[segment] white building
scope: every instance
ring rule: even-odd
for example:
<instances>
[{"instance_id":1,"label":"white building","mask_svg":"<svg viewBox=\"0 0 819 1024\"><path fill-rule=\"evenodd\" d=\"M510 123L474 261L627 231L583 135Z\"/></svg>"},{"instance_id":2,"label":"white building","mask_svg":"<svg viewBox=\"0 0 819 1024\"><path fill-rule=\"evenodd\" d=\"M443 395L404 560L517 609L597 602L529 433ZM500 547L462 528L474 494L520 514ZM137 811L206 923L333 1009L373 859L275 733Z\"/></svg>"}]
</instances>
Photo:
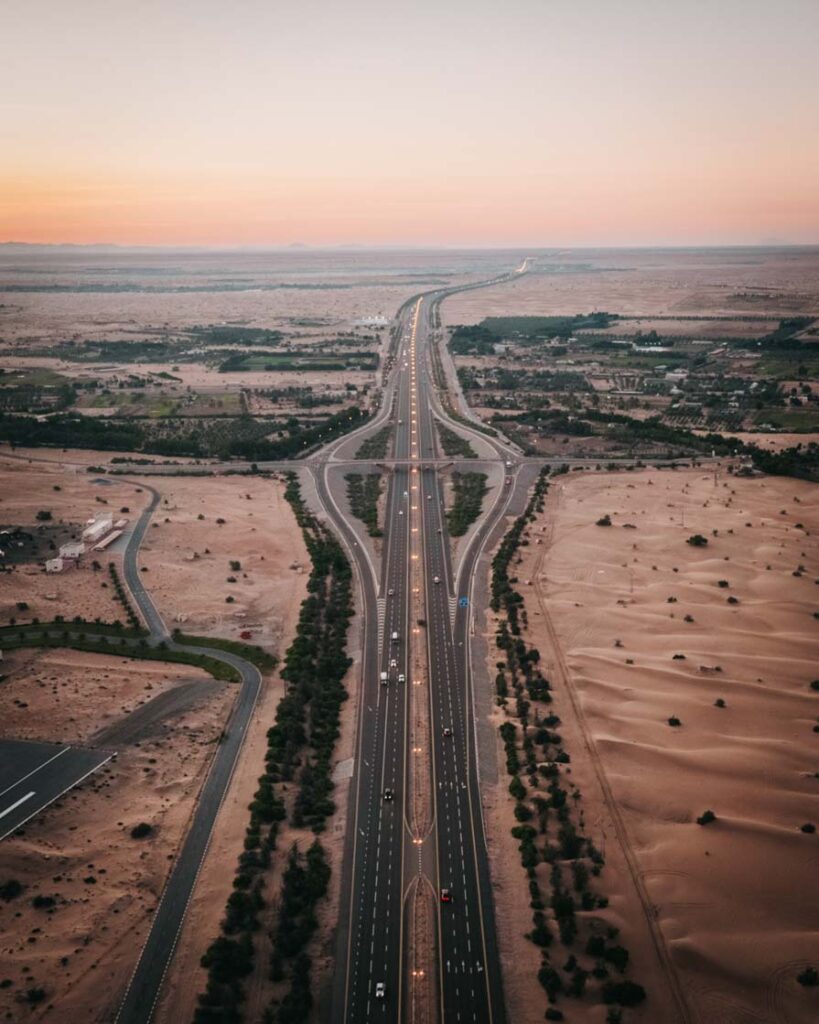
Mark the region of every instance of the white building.
<instances>
[{"instance_id":1,"label":"white building","mask_svg":"<svg viewBox=\"0 0 819 1024\"><path fill-rule=\"evenodd\" d=\"M82 535L84 540L91 544L96 543L113 529L112 517L109 515L97 519L87 526Z\"/></svg>"},{"instance_id":2,"label":"white building","mask_svg":"<svg viewBox=\"0 0 819 1024\"><path fill-rule=\"evenodd\" d=\"M78 559L85 551L85 545L81 542L70 542L60 546L59 551L59 556L64 559Z\"/></svg>"},{"instance_id":3,"label":"white building","mask_svg":"<svg viewBox=\"0 0 819 1024\"><path fill-rule=\"evenodd\" d=\"M58 557L46 561L45 568L47 573L58 573L62 571L64 567L64 563L62 558Z\"/></svg>"}]
</instances>

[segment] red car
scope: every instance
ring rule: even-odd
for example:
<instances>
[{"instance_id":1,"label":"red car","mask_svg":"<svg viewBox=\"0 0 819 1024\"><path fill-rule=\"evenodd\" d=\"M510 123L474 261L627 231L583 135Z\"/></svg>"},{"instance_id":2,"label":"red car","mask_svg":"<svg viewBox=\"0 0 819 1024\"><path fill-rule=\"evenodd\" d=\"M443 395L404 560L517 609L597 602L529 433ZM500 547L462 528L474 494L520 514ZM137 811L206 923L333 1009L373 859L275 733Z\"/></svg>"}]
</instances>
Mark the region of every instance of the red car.
<instances>
[{"instance_id":1,"label":"red car","mask_svg":"<svg viewBox=\"0 0 819 1024\"><path fill-rule=\"evenodd\" d=\"M442 888L440 891L441 902L448 903L453 902L453 896L450 889L446 888Z\"/></svg>"}]
</instances>

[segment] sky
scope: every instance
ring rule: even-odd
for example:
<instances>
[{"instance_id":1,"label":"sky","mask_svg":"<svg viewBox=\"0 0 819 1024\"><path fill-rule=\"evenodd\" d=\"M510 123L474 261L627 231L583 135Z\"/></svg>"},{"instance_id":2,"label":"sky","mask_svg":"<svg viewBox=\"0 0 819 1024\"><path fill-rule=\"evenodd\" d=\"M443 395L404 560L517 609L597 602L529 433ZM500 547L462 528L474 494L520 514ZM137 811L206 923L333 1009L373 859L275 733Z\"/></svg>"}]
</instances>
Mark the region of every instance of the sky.
<instances>
[{"instance_id":1,"label":"sky","mask_svg":"<svg viewBox=\"0 0 819 1024\"><path fill-rule=\"evenodd\" d=\"M561 246L819 243L819 2L815 0L355 0L140 0L0 0L0 241L191 245L363 245Z\"/></svg>"}]
</instances>

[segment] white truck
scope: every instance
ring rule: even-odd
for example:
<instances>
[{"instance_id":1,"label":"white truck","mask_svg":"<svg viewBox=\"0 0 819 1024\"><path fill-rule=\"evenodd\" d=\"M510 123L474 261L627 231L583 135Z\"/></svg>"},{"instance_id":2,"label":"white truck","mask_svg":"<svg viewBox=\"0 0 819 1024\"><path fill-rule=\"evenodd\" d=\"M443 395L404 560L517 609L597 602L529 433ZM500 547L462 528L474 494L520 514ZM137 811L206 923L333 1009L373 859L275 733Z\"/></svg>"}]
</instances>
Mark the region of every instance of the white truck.
<instances>
[{"instance_id":1,"label":"white truck","mask_svg":"<svg viewBox=\"0 0 819 1024\"><path fill-rule=\"evenodd\" d=\"M380 676L380 681L382 685L388 685L388 675L387 671L381 671Z\"/></svg>"}]
</instances>

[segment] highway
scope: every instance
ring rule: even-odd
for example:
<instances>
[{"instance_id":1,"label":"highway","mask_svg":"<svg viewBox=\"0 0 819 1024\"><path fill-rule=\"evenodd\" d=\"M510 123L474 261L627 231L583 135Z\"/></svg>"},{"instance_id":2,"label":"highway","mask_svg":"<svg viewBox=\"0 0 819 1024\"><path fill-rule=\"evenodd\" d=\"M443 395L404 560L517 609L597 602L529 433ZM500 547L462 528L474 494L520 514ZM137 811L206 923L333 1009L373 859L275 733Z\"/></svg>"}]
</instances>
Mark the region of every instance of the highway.
<instances>
[{"instance_id":1,"label":"highway","mask_svg":"<svg viewBox=\"0 0 819 1024\"><path fill-rule=\"evenodd\" d=\"M411 933L405 917L412 883L420 878L434 891L437 912L432 942L440 965L422 983L435 986L430 1020L504 1023L505 1019L477 779L466 614L451 615L455 594L438 468L446 462L438 453L432 415L446 416L434 393L428 354L431 309L455 288L406 302L399 313L397 355L379 413L364 427L331 443L302 465L311 472L319 505L335 528L356 566L364 631L357 745L343 869L334 994L325 1016L332 1021L410 1021L414 997L410 990ZM218 812L229 783L259 691L260 677L255 667L230 654L209 649L205 652L237 667L243 680L230 722L202 788L190 830L175 861L141 954L115 1019L118 1024L149 1024L153 1014ZM343 472L361 441L388 422L394 426L380 574L349 518L344 499ZM421 836L411 827L408 751L412 644L426 642L427 686L418 687L417 699L429 701L432 749L421 753L430 761L430 826ZM158 500L157 491L151 501L134 528L124 556L124 577L156 643L168 640L167 630L141 581L137 563L138 549ZM459 578L467 581L485 540L509 498L503 492L484 516L482 528L461 563ZM422 629L410 622L412 558L420 558L428 625ZM508 449L492 441L492 460L508 458ZM453 903L438 903L442 887L452 890ZM423 468L423 456L431 457L430 468ZM413 552L412 531L419 533Z\"/></svg>"},{"instance_id":2,"label":"highway","mask_svg":"<svg viewBox=\"0 0 819 1024\"><path fill-rule=\"evenodd\" d=\"M389 469L380 578L344 511L341 470L363 438L383 425L384 417L358 432L354 443L335 444L316 473L318 496L359 568L366 621L358 743L339 922L338 960L333 1005L326 1018L348 1022L429 1020L502 1024L505 1018L491 888L482 821L468 648L469 611L456 600L470 591L471 573L493 526L506 509L513 487L501 487L461 560L457 582L453 576L440 470L453 462L439 452L433 417L448 418L434 392L429 346L434 305L449 293L433 293L401 308L395 366L383 402L393 426L392 452L380 465ZM412 944L419 941L408 914L415 885L424 885L435 894L434 933L430 936L437 963L432 975L421 978L410 967L418 958ZM409 718L416 701L428 701L430 750L408 750ZM421 625L408 616L415 559L419 559L425 612ZM413 787L428 781L429 826L417 827ZM417 644L427 669L421 686L413 686L409 653ZM510 461L510 449L490 440L491 461ZM426 756L430 771L414 777L410 760ZM431 1005L417 994L424 985L431 994ZM451 428L470 434L470 429L450 421ZM386 686L378 680L382 671L389 673ZM395 672L403 673L407 683L397 683Z\"/></svg>"}]
</instances>

